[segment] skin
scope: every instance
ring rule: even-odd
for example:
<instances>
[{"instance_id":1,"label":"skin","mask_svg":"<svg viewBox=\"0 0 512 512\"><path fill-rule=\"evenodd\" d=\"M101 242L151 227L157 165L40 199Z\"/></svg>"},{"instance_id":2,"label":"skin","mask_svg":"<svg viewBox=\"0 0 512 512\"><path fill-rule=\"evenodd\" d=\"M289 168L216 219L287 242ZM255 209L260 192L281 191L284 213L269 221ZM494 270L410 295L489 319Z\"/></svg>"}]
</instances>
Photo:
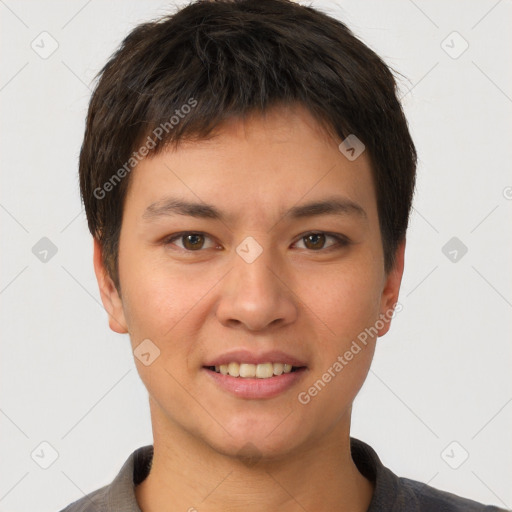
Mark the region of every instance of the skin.
<instances>
[{"instance_id":1,"label":"skin","mask_svg":"<svg viewBox=\"0 0 512 512\"><path fill-rule=\"evenodd\" d=\"M146 338L157 346L161 354L148 367L135 358L136 367L149 395L154 442L154 458L150 475L135 490L142 512L201 511L367 511L374 486L358 472L349 452L351 406L369 371L377 337L387 333L389 322L306 406L298 401L297 393L308 390L366 328L374 325L381 314L389 313L397 301L402 276L405 242L398 248L395 267L386 274L370 160L366 152L351 162L338 150L338 143L301 107L276 107L265 114L230 120L219 127L211 139L185 143L144 160L133 170L124 209L119 250L120 295L101 263L101 248L96 241L94 254L95 272L112 331L129 334L133 350ZM230 395L214 383L203 367L207 360L234 348L265 350L279 349L306 361L307 369L294 387L271 399L244 399ZM172 215L143 220L144 209L168 195L214 205L229 217L224 221ZM365 214L323 215L293 220L283 214L291 207L335 195L347 198L364 208ZM248 235L254 238L264 250L254 262L248 264L235 250ZM307 241L310 232L326 232L348 236L350 244L338 247L329 235L324 242ZM166 237L185 231L205 233L205 237L188 244L182 237L166 244Z\"/></svg>"}]
</instances>

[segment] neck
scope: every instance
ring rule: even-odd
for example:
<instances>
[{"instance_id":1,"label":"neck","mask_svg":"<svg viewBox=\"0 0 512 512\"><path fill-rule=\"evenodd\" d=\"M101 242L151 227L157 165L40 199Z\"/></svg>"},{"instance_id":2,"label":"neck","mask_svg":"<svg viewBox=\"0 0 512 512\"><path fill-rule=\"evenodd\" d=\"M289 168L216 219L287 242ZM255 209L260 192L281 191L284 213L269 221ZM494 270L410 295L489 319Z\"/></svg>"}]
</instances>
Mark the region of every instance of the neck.
<instances>
[{"instance_id":1,"label":"neck","mask_svg":"<svg viewBox=\"0 0 512 512\"><path fill-rule=\"evenodd\" d=\"M367 512L373 492L373 485L360 474L352 459L350 451L350 416L318 441L307 446L298 447L293 453L282 457L242 459L219 453L206 444L179 428L169 429L169 424L164 421L158 421L153 413L154 454L150 474L135 490L138 503L143 512L199 511L204 512L259 512L278 509L282 512L289 512L298 510Z\"/></svg>"}]
</instances>

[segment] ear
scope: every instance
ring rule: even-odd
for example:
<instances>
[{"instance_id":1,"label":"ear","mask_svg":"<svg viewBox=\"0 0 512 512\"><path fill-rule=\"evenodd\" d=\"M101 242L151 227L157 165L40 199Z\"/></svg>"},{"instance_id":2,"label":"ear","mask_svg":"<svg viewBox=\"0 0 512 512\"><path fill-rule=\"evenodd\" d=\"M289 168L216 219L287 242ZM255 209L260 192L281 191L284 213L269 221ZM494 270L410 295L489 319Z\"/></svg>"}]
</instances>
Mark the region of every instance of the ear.
<instances>
[{"instance_id":1,"label":"ear","mask_svg":"<svg viewBox=\"0 0 512 512\"><path fill-rule=\"evenodd\" d=\"M105 309L109 316L109 325L112 330L120 334L124 334L128 332L121 298L112 280L103 264L102 253L102 248L97 239L94 237L94 254L93 258L94 264L94 268L100 292L102 302Z\"/></svg>"},{"instance_id":2,"label":"ear","mask_svg":"<svg viewBox=\"0 0 512 512\"><path fill-rule=\"evenodd\" d=\"M395 260L393 268L387 274L381 298L380 317L384 326L378 330L378 337L385 335L390 329L392 315L393 311L399 312L403 306L397 304L404 267L404 263L405 247L406 243L404 239L399 245L395 254Z\"/></svg>"}]
</instances>

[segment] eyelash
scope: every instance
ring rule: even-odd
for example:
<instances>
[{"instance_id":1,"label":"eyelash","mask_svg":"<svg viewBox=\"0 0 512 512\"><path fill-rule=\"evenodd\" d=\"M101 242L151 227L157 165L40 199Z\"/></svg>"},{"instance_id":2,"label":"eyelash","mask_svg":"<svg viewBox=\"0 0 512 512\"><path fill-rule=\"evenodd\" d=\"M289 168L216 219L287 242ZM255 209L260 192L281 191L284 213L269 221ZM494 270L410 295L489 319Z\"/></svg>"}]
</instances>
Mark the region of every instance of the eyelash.
<instances>
[{"instance_id":1,"label":"eyelash","mask_svg":"<svg viewBox=\"0 0 512 512\"><path fill-rule=\"evenodd\" d=\"M304 234L299 237L296 243L303 240L306 237L310 235L326 235L326 236L334 239L336 243L324 249L324 248L316 250L305 248L310 252L323 252L323 253L341 249L349 245L351 242L346 236L322 231L312 231ZM205 233L197 231L188 231L186 232L176 233L162 240L164 245L171 245L174 241L189 235L201 235L207 238L212 238ZM202 248L195 251L177 247L180 252L187 253L203 252Z\"/></svg>"}]
</instances>

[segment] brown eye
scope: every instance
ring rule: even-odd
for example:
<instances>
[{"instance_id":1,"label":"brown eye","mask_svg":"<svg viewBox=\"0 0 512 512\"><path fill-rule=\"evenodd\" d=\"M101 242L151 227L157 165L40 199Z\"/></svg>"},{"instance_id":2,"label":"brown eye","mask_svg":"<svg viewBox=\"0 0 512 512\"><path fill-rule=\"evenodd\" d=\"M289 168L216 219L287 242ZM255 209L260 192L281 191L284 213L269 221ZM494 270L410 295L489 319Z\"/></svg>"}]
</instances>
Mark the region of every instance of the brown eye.
<instances>
[{"instance_id":1,"label":"brown eye","mask_svg":"<svg viewBox=\"0 0 512 512\"><path fill-rule=\"evenodd\" d=\"M202 233L190 232L183 232L181 233L172 235L164 240L165 246L174 246L186 252L198 252L203 249L213 248L215 244L210 237ZM208 246L207 240L210 240L210 245Z\"/></svg>"},{"instance_id":2,"label":"brown eye","mask_svg":"<svg viewBox=\"0 0 512 512\"><path fill-rule=\"evenodd\" d=\"M204 244L204 235L200 234L188 234L190 235L185 235L181 237L183 241L183 245L185 249L190 250L201 249Z\"/></svg>"},{"instance_id":3,"label":"brown eye","mask_svg":"<svg viewBox=\"0 0 512 512\"><path fill-rule=\"evenodd\" d=\"M306 248L314 250L318 250L322 249L326 238L325 234L321 233L312 233L302 238L305 242Z\"/></svg>"},{"instance_id":4,"label":"brown eye","mask_svg":"<svg viewBox=\"0 0 512 512\"><path fill-rule=\"evenodd\" d=\"M302 236L297 243L303 243L306 249L313 251L318 251L327 252L331 250L342 249L350 244L350 240L344 235L331 234L323 232L313 232ZM332 240L331 244L326 247L324 247L328 239Z\"/></svg>"}]
</instances>

